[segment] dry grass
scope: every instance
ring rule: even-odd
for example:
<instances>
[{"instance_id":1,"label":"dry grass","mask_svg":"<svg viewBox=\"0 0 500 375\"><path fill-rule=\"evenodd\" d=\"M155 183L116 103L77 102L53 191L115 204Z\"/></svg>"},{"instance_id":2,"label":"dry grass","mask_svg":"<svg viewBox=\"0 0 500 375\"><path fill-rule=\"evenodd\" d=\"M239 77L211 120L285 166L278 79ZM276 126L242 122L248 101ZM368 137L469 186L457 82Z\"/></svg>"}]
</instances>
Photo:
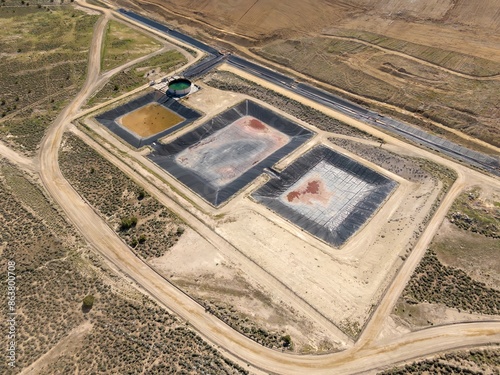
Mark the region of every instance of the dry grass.
<instances>
[{"instance_id":1,"label":"dry grass","mask_svg":"<svg viewBox=\"0 0 500 375\"><path fill-rule=\"evenodd\" d=\"M105 70L109 70L133 60L139 57L146 55L159 49L161 45L158 41L139 32L117 21L111 20L108 24L106 32L106 37L103 44L103 51L102 56L101 69Z\"/></svg>"},{"instance_id":2,"label":"dry grass","mask_svg":"<svg viewBox=\"0 0 500 375\"><path fill-rule=\"evenodd\" d=\"M0 137L11 146L30 154L35 151L47 127L72 96L76 94L86 75L87 57L93 29L97 16L84 13L68 6L47 9L34 7L18 8L0 8L0 26L3 31L0 40L0 48L2 55L0 62L0 81L2 89L0 97Z\"/></svg>"},{"instance_id":3,"label":"dry grass","mask_svg":"<svg viewBox=\"0 0 500 375\"><path fill-rule=\"evenodd\" d=\"M273 42L255 51L268 59L284 65L317 79L357 95L403 108L424 118L428 118L500 147L500 134L497 121L500 111L498 104L498 93L500 89L500 81L494 80L479 81L460 77L439 69L428 66L401 56L382 52L372 47L361 45L355 41L335 40L320 37Z\"/></svg>"},{"instance_id":4,"label":"dry grass","mask_svg":"<svg viewBox=\"0 0 500 375\"><path fill-rule=\"evenodd\" d=\"M480 77L486 77L500 74L500 63L471 55L466 54L411 42L365 31L341 29L329 29L328 35L332 35L360 40L381 47L406 54L454 71Z\"/></svg>"}]
</instances>

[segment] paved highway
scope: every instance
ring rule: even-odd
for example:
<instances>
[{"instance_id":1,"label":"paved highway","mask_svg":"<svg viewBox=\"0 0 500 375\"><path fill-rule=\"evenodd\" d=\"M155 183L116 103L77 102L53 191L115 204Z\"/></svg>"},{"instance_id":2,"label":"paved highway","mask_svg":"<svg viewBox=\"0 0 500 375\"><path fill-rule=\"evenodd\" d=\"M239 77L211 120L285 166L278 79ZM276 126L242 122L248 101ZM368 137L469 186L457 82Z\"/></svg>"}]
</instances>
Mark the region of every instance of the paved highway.
<instances>
[{"instance_id":1,"label":"paved highway","mask_svg":"<svg viewBox=\"0 0 500 375\"><path fill-rule=\"evenodd\" d=\"M420 129L392 118L383 116L375 112L325 91L310 85L296 82L294 78L243 58L236 55L230 55L222 58L216 49L187 35L154 21L130 11L120 9L119 12L191 45L211 55L208 61L204 61L197 66L192 67L186 72L186 76L193 77L206 73L225 58L229 64L266 80L283 88L299 94L318 103L376 127L392 133L410 141L440 152L455 159L486 171L500 177L500 159L486 154L471 150L435 135L430 134Z\"/></svg>"},{"instance_id":2,"label":"paved highway","mask_svg":"<svg viewBox=\"0 0 500 375\"><path fill-rule=\"evenodd\" d=\"M228 59L228 63L245 71L264 79L281 87L299 94L304 97L349 116L378 128L384 129L405 139L440 152L457 160L485 170L500 177L500 159L469 149L437 136L428 133L422 130L392 118L383 116L375 112L325 91L310 85L302 83L297 83L294 79L275 71L237 56L232 55Z\"/></svg>"}]
</instances>

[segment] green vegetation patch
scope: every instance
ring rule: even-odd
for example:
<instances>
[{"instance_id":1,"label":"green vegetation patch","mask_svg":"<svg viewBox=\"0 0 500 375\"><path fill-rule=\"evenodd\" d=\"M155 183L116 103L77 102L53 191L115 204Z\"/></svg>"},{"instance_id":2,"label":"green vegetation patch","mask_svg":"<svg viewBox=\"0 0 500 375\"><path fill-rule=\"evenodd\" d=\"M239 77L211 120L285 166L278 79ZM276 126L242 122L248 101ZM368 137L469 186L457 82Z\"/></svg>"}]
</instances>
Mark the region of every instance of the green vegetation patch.
<instances>
[{"instance_id":1,"label":"green vegetation patch","mask_svg":"<svg viewBox=\"0 0 500 375\"><path fill-rule=\"evenodd\" d=\"M420 374L438 374L447 375L458 374L471 375L494 374L498 374L498 370L500 365L500 350L495 347L490 349L476 349L468 351L461 351L452 353L444 354L434 358L414 362L401 367L391 369L378 373L381 375L397 375Z\"/></svg>"},{"instance_id":2,"label":"green vegetation patch","mask_svg":"<svg viewBox=\"0 0 500 375\"><path fill-rule=\"evenodd\" d=\"M0 61L0 84L2 88L0 95L0 138L12 147L21 149L29 154L35 151L48 125L54 120L58 113L78 91L85 79L88 53L94 25L99 16L87 14L70 6L62 6L49 9L28 7L29 12L12 12L18 8L0 8L0 26L3 31L0 37L0 50L2 54Z\"/></svg>"},{"instance_id":3,"label":"green vegetation patch","mask_svg":"<svg viewBox=\"0 0 500 375\"><path fill-rule=\"evenodd\" d=\"M125 175L125 174L77 137L69 134L65 139L59 155L59 160L62 172L68 180L75 188L105 219L127 243L135 252L144 258L158 257L164 254L178 239L184 231L182 222L154 198L146 194L143 189Z\"/></svg>"},{"instance_id":4,"label":"green vegetation patch","mask_svg":"<svg viewBox=\"0 0 500 375\"><path fill-rule=\"evenodd\" d=\"M461 194L453 204L447 216L450 221L459 228L469 231L481 234L488 237L496 238L500 238L500 202L492 200L485 200L481 198L480 188L475 188Z\"/></svg>"},{"instance_id":5,"label":"green vegetation patch","mask_svg":"<svg viewBox=\"0 0 500 375\"><path fill-rule=\"evenodd\" d=\"M439 260L434 251L428 250L421 261L404 290L402 296L404 301L408 303L413 304L424 302L435 303L441 303L448 307L475 313L494 315L500 314L500 291L492 288L487 287L485 283L475 281L462 270L452 267L444 266Z\"/></svg>"},{"instance_id":6,"label":"green vegetation patch","mask_svg":"<svg viewBox=\"0 0 500 375\"><path fill-rule=\"evenodd\" d=\"M181 53L175 50L171 50L155 56L141 63L139 63L118 73L112 77L108 83L87 102L86 107L91 107L110 100L149 82L151 74L156 74L160 73L165 74L185 64L187 60Z\"/></svg>"},{"instance_id":7,"label":"green vegetation patch","mask_svg":"<svg viewBox=\"0 0 500 375\"><path fill-rule=\"evenodd\" d=\"M129 27L124 24L114 20L110 20L107 26L106 35L103 45L101 68L103 70L109 70L157 50L161 48L161 43L150 37Z\"/></svg>"}]
</instances>

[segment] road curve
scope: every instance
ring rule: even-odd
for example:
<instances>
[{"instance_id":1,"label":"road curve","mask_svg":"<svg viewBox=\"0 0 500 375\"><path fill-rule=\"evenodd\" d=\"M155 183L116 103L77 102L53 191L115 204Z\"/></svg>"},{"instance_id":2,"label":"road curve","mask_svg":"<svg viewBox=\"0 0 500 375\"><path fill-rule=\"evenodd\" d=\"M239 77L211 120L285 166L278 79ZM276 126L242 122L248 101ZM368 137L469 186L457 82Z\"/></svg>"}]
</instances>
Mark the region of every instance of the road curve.
<instances>
[{"instance_id":1,"label":"road curve","mask_svg":"<svg viewBox=\"0 0 500 375\"><path fill-rule=\"evenodd\" d=\"M373 326L363 338L364 345L357 344L351 349L338 353L319 356L304 356L288 354L265 348L235 331L210 314L206 313L202 307L167 282L144 262L135 256L128 247L116 234L78 194L65 179L60 170L58 163L58 153L65 127L84 101L102 81L99 75L100 52L104 28L109 17L108 13L96 23L89 56L89 67L86 81L81 91L69 105L63 110L50 127L41 145L39 154L40 176L43 184L49 193L65 212L71 221L83 235L105 258L133 280L161 304L188 321L199 332L209 341L219 346L238 358L268 372L284 374L331 374L333 369L336 374L345 374L362 372L421 356L468 345L483 345L489 343L500 343L500 322L487 322L438 327L415 332L381 343L376 343L372 340L376 335L397 294L397 287L383 302L387 299L386 307L379 308L375 313Z\"/></svg>"},{"instance_id":2,"label":"road curve","mask_svg":"<svg viewBox=\"0 0 500 375\"><path fill-rule=\"evenodd\" d=\"M4 143L0 142L0 155L1 155L11 162L17 165L21 168L31 172L34 172L36 169L35 160L28 158L6 146Z\"/></svg>"}]
</instances>

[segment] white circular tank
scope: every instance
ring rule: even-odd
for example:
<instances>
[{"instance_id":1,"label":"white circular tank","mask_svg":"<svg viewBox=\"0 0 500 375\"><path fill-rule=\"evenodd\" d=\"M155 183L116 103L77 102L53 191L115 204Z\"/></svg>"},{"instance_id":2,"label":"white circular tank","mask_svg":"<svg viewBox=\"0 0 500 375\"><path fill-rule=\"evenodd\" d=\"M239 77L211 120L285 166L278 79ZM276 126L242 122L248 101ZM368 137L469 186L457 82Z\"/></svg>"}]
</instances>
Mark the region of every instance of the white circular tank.
<instances>
[{"instance_id":1,"label":"white circular tank","mask_svg":"<svg viewBox=\"0 0 500 375\"><path fill-rule=\"evenodd\" d=\"M182 78L178 78L169 82L168 87L167 94L173 96L183 96L188 94L191 90L192 83L188 79Z\"/></svg>"}]
</instances>

